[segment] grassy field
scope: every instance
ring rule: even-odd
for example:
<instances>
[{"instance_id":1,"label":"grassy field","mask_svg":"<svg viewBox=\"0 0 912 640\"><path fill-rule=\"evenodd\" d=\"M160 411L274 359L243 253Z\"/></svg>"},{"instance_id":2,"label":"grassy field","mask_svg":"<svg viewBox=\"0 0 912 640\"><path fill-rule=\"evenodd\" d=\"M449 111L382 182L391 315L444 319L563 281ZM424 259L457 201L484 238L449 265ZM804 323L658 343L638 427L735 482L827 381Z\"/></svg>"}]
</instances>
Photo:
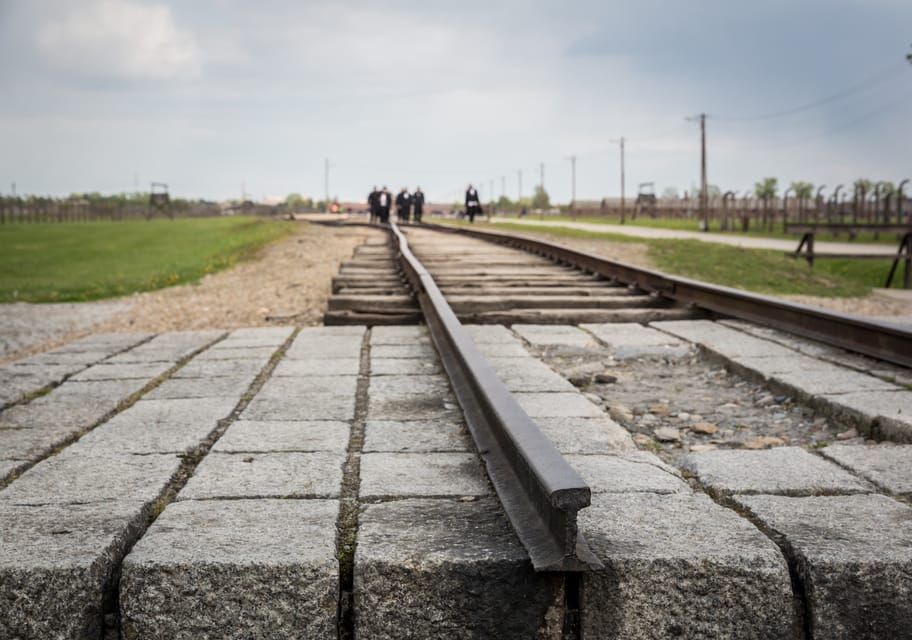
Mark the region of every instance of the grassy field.
<instances>
[{"instance_id":1,"label":"grassy field","mask_svg":"<svg viewBox=\"0 0 912 640\"><path fill-rule=\"evenodd\" d=\"M625 225L699 232L699 220L696 216L691 218L671 217L639 217L635 219L628 217ZM781 220L777 222L772 230L752 230L745 232L736 230L722 231L718 220L711 220L709 231L728 235L788 239L795 240L796 247L803 233L783 233ZM581 216L573 218L568 215L560 216L544 216L544 220L553 222L572 221L596 224L620 224L620 216ZM899 239L895 233L881 233L875 238L874 232L859 232L852 242L885 244L898 247ZM850 242L847 232L835 233L816 232L814 239L818 241L829 241ZM505 216L498 217L520 220L518 216ZM532 220L539 220L539 216L529 215ZM751 219L752 228L755 220ZM740 226L740 220L735 222Z\"/></svg>"},{"instance_id":2,"label":"grassy field","mask_svg":"<svg viewBox=\"0 0 912 640\"><path fill-rule=\"evenodd\" d=\"M223 217L167 220L9 225L0 226L0 302L28 301L32 302L83 301L120 296L195 281L208 273L227 268L252 255L258 248L291 232L296 223L267 221L250 217Z\"/></svg>"},{"instance_id":3,"label":"grassy field","mask_svg":"<svg viewBox=\"0 0 912 640\"><path fill-rule=\"evenodd\" d=\"M863 296L873 288L883 286L891 264L891 260L839 259L819 259L811 269L804 260L788 257L779 251L747 249L693 240L646 239L611 233L592 232L562 227L550 227L546 230L534 225L510 224L508 230L512 230L563 237L596 239L616 242L643 244L649 246L648 255L655 263L657 269L663 272L755 292L777 295L787 294L838 297ZM893 287L901 287L902 269L893 280ZM506 229L496 225L480 225L502 231Z\"/></svg>"}]
</instances>

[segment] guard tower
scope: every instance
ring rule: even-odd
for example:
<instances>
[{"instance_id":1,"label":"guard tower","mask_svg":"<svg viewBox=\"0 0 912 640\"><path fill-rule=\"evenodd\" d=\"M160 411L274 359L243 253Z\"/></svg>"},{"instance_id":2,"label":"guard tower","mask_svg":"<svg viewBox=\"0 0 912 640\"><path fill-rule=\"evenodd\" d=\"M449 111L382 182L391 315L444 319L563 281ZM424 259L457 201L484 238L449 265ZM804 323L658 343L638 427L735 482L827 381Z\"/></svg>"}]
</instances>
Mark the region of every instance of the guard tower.
<instances>
[{"instance_id":1,"label":"guard tower","mask_svg":"<svg viewBox=\"0 0 912 640\"><path fill-rule=\"evenodd\" d=\"M173 219L173 214L167 183L152 182L151 185L149 200L150 212L148 217L151 217L157 213L165 215Z\"/></svg>"}]
</instances>

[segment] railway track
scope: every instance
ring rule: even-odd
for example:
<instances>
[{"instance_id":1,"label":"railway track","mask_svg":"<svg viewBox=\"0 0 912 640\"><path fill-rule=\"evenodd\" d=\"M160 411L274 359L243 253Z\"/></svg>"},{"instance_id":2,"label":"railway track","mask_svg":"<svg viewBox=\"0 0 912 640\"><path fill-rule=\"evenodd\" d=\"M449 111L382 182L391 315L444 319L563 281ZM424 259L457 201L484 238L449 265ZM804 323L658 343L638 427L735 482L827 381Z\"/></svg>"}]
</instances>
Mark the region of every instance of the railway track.
<instances>
[{"instance_id":1,"label":"railway track","mask_svg":"<svg viewBox=\"0 0 912 640\"><path fill-rule=\"evenodd\" d=\"M743 318L905 366L912 366L912 333L887 325L838 314L624 265L544 242L498 233L412 225L404 231L394 224L390 233L406 283L415 294L499 496L537 570L587 570L601 565L576 530L577 512L589 505L589 488L548 442L492 371L460 324L525 324L646 323L692 319L710 316ZM399 289L386 301L372 293L364 297L345 276L348 268L369 279L371 264L360 255L334 283L334 298L344 301L345 314L333 314L332 298L326 324L353 323L407 302ZM387 252L378 287L392 283Z\"/></svg>"}]
</instances>

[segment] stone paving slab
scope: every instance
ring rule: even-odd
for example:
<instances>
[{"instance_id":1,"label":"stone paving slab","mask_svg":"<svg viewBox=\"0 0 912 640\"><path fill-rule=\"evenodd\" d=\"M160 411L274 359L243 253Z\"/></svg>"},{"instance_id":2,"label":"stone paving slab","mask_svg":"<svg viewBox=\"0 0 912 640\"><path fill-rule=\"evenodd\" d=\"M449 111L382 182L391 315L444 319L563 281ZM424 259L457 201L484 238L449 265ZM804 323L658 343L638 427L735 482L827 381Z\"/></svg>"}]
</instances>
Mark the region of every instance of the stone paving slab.
<instances>
[{"instance_id":1,"label":"stone paving slab","mask_svg":"<svg viewBox=\"0 0 912 640\"><path fill-rule=\"evenodd\" d=\"M645 492L662 494L677 493L690 493L690 488L676 469L668 465L655 455L644 451L632 451L610 455L589 455L573 454L563 456L567 461L583 478L590 487L593 493L620 493Z\"/></svg>"},{"instance_id":2,"label":"stone paving slab","mask_svg":"<svg viewBox=\"0 0 912 640\"><path fill-rule=\"evenodd\" d=\"M294 327L286 326L280 327L255 327L241 328L232 330L227 340L252 341L256 341L267 342L271 344L281 345L294 331Z\"/></svg>"},{"instance_id":3,"label":"stone paving slab","mask_svg":"<svg viewBox=\"0 0 912 640\"><path fill-rule=\"evenodd\" d=\"M527 414L534 419L552 417L575 417L596 418L603 417L603 412L595 405L577 392L572 393L513 393L514 397Z\"/></svg>"},{"instance_id":4,"label":"stone paving slab","mask_svg":"<svg viewBox=\"0 0 912 640\"><path fill-rule=\"evenodd\" d=\"M594 552L605 564L607 569L582 575L581 609L583 638L763 638L778 639L792 637L795 623L792 607L792 592L788 568L778 548L748 521L700 494L604 493L593 495L593 506L580 512L580 529Z\"/></svg>"},{"instance_id":5,"label":"stone paving slab","mask_svg":"<svg viewBox=\"0 0 912 640\"><path fill-rule=\"evenodd\" d=\"M62 511L58 505L18 506L0 500L0 638L59 638L76 639L101 637L104 626L103 604L106 585L111 581L126 550L140 534L148 516L148 511L126 503L72 504Z\"/></svg>"},{"instance_id":6,"label":"stone paving slab","mask_svg":"<svg viewBox=\"0 0 912 640\"><path fill-rule=\"evenodd\" d=\"M519 341L514 334L506 327L502 325L479 325L467 324L463 327L472 339L478 345L489 343L515 343Z\"/></svg>"},{"instance_id":7,"label":"stone paving slab","mask_svg":"<svg viewBox=\"0 0 912 640\"><path fill-rule=\"evenodd\" d=\"M250 420L295 420L299 421L322 420L334 420L351 421L354 416L354 397L332 394L306 394L302 393L286 397L274 398L257 396L252 400L243 413L242 418Z\"/></svg>"},{"instance_id":8,"label":"stone paving slab","mask_svg":"<svg viewBox=\"0 0 912 640\"><path fill-rule=\"evenodd\" d=\"M561 454L580 453L601 454L632 450L636 447L628 431L607 416L595 418L565 417L539 417L534 420L544 435L548 437Z\"/></svg>"},{"instance_id":9,"label":"stone paving slab","mask_svg":"<svg viewBox=\"0 0 912 640\"><path fill-rule=\"evenodd\" d=\"M240 398L248 389L252 382L250 375L237 377L186 378L168 379L143 397L149 399L181 399L226 397L236 399Z\"/></svg>"},{"instance_id":10,"label":"stone paving slab","mask_svg":"<svg viewBox=\"0 0 912 640\"><path fill-rule=\"evenodd\" d=\"M230 425L213 447L211 451L226 453L258 453L288 451L305 452L326 451L343 453L347 450L350 430L349 423L342 421L257 421L239 420Z\"/></svg>"},{"instance_id":11,"label":"stone paving slab","mask_svg":"<svg viewBox=\"0 0 912 640\"><path fill-rule=\"evenodd\" d=\"M234 500L226 501L189 501L170 504L124 560L120 589L122 630L126 638L303 638L324 639L336 636L336 612L339 584L334 540L338 502L333 500Z\"/></svg>"},{"instance_id":12,"label":"stone paving slab","mask_svg":"<svg viewBox=\"0 0 912 640\"><path fill-rule=\"evenodd\" d=\"M734 369L745 378L752 379L758 379L763 382L767 382L771 378L783 374L790 374L794 372L800 372L807 378L812 376L807 375L820 370L828 370L832 368L832 364L819 359L797 353L788 355L767 357L763 356L738 356L731 359Z\"/></svg>"},{"instance_id":13,"label":"stone paving slab","mask_svg":"<svg viewBox=\"0 0 912 640\"><path fill-rule=\"evenodd\" d=\"M277 452L273 453L241 453L235 454L211 453L204 458L178 496L177 500L234 498L338 498L341 488L344 457L341 453L319 452L314 453Z\"/></svg>"},{"instance_id":14,"label":"stone paving slab","mask_svg":"<svg viewBox=\"0 0 912 640\"><path fill-rule=\"evenodd\" d=\"M156 453L183 453L193 450L215 430L219 421L229 416L238 402L236 398L224 397L220 398L142 400L85 435L73 446L79 448L91 448L100 453L107 451L141 454Z\"/></svg>"},{"instance_id":15,"label":"stone paving slab","mask_svg":"<svg viewBox=\"0 0 912 640\"><path fill-rule=\"evenodd\" d=\"M870 375L832 365L828 367L815 367L811 376L806 371L794 370L777 374L772 378L771 382L794 391L799 397L808 398L823 394L834 395L862 391L899 391L900 387Z\"/></svg>"},{"instance_id":16,"label":"stone paving slab","mask_svg":"<svg viewBox=\"0 0 912 640\"><path fill-rule=\"evenodd\" d=\"M446 420L451 421L461 419L462 413L452 392L442 396L417 393L400 393L381 396L375 394L369 396L369 415L372 419L405 421L410 420Z\"/></svg>"},{"instance_id":17,"label":"stone paving slab","mask_svg":"<svg viewBox=\"0 0 912 640\"><path fill-rule=\"evenodd\" d=\"M528 357L529 353L523 344L518 340L515 342L501 342L479 343L476 345L485 358L491 359L498 358L503 358Z\"/></svg>"},{"instance_id":18,"label":"stone paving slab","mask_svg":"<svg viewBox=\"0 0 912 640\"><path fill-rule=\"evenodd\" d=\"M873 490L872 486L836 465L810 453L799 447L780 447L758 451L738 450L718 450L687 454L682 461L682 466L696 475L702 483L712 491L724 494L734 493L796 495L841 494L865 493Z\"/></svg>"},{"instance_id":19,"label":"stone paving slab","mask_svg":"<svg viewBox=\"0 0 912 640\"><path fill-rule=\"evenodd\" d=\"M379 396L409 394L421 394L434 396L443 395L450 395L450 388L449 379L443 374L431 375L393 375L379 376L370 380L369 394Z\"/></svg>"},{"instance_id":20,"label":"stone paving slab","mask_svg":"<svg viewBox=\"0 0 912 640\"><path fill-rule=\"evenodd\" d=\"M111 350L96 349L98 350L83 352L79 351L75 352L65 351L52 351L46 352L32 356L19 362L23 365L36 367L41 367L57 365L69 365L82 368L92 363L106 359L112 355Z\"/></svg>"},{"instance_id":21,"label":"stone paving slab","mask_svg":"<svg viewBox=\"0 0 912 640\"><path fill-rule=\"evenodd\" d=\"M273 373L273 378L284 377L314 377L346 375L357 375L360 368L360 358L328 358L305 360L296 360L284 359L279 362Z\"/></svg>"},{"instance_id":22,"label":"stone paving slab","mask_svg":"<svg viewBox=\"0 0 912 640\"><path fill-rule=\"evenodd\" d=\"M53 389L49 395L44 397L44 402L60 402L77 401L107 403L116 404L143 389L148 381L139 379L120 380L68 381Z\"/></svg>"},{"instance_id":23,"label":"stone paving slab","mask_svg":"<svg viewBox=\"0 0 912 640\"><path fill-rule=\"evenodd\" d=\"M68 448L62 452L35 465L0 492L0 504L41 505L47 504L64 505L125 501L142 504L151 504L176 474L180 465L180 460L176 455L162 454L135 455L99 452L87 449Z\"/></svg>"},{"instance_id":24,"label":"stone paving slab","mask_svg":"<svg viewBox=\"0 0 912 640\"><path fill-rule=\"evenodd\" d=\"M375 500L388 498L458 496L479 496L492 495L480 461L475 453L444 452L440 453L364 453L361 459L361 483L359 495L362 500Z\"/></svg>"},{"instance_id":25,"label":"stone paving slab","mask_svg":"<svg viewBox=\"0 0 912 640\"><path fill-rule=\"evenodd\" d=\"M588 349L597 347L597 343L590 334L572 325L550 325L516 324L512 326L513 331L535 347L561 346Z\"/></svg>"},{"instance_id":26,"label":"stone paving slab","mask_svg":"<svg viewBox=\"0 0 912 640\"><path fill-rule=\"evenodd\" d=\"M344 396L350 399L354 398L357 382L357 375L337 376L323 375L325 376L308 376L301 379L289 377L270 378L257 394L257 398L279 398L290 397L301 394L316 395L333 395Z\"/></svg>"},{"instance_id":27,"label":"stone paving slab","mask_svg":"<svg viewBox=\"0 0 912 640\"><path fill-rule=\"evenodd\" d=\"M163 333L144 343L128 351L107 359L106 363L115 364L140 363L147 362L176 362L203 348L224 335L222 331L194 331L190 332L175 332Z\"/></svg>"},{"instance_id":28,"label":"stone paving slab","mask_svg":"<svg viewBox=\"0 0 912 640\"><path fill-rule=\"evenodd\" d=\"M684 346L688 344L664 332L636 323L600 323L598 324L579 324L580 328L590 332L603 343L615 348L620 346L635 347L679 347Z\"/></svg>"},{"instance_id":29,"label":"stone paving slab","mask_svg":"<svg viewBox=\"0 0 912 640\"><path fill-rule=\"evenodd\" d=\"M261 347L237 348L211 348L195 357L201 361L216 360L267 360L276 352L276 347L272 346L259 346Z\"/></svg>"},{"instance_id":30,"label":"stone paving slab","mask_svg":"<svg viewBox=\"0 0 912 640\"><path fill-rule=\"evenodd\" d=\"M302 331L286 352L285 357L291 359L339 358L359 358L361 350L364 329L361 334L342 336L309 336Z\"/></svg>"},{"instance_id":31,"label":"stone paving slab","mask_svg":"<svg viewBox=\"0 0 912 640\"><path fill-rule=\"evenodd\" d=\"M810 403L816 408L824 410L859 426L861 431L880 438L903 442L912 442L912 391L898 390L900 391L861 391L832 396L826 395L813 398Z\"/></svg>"},{"instance_id":32,"label":"stone paving slab","mask_svg":"<svg viewBox=\"0 0 912 640\"><path fill-rule=\"evenodd\" d=\"M195 378L228 377L248 375L252 378L260 372L269 361L268 357L239 360L204 360L194 359L176 371L171 377L175 379L184 378Z\"/></svg>"},{"instance_id":33,"label":"stone paving slab","mask_svg":"<svg viewBox=\"0 0 912 640\"><path fill-rule=\"evenodd\" d=\"M410 344L431 345L431 339L427 328L423 326L380 326L374 327L371 331L371 345L397 345Z\"/></svg>"},{"instance_id":34,"label":"stone paving slab","mask_svg":"<svg viewBox=\"0 0 912 640\"><path fill-rule=\"evenodd\" d=\"M545 364L536 358L527 355L523 357L500 357L487 359L497 375L504 383L511 392L572 392L576 390L572 384Z\"/></svg>"},{"instance_id":35,"label":"stone paving slab","mask_svg":"<svg viewBox=\"0 0 912 640\"><path fill-rule=\"evenodd\" d=\"M371 358L400 358L430 360L435 360L438 354L432 346L424 344L411 345L407 344L401 345L380 344L371 346Z\"/></svg>"},{"instance_id":36,"label":"stone paving slab","mask_svg":"<svg viewBox=\"0 0 912 640\"><path fill-rule=\"evenodd\" d=\"M912 494L912 445L886 445L831 445L820 450L821 454L857 474L895 494Z\"/></svg>"},{"instance_id":37,"label":"stone paving slab","mask_svg":"<svg viewBox=\"0 0 912 640\"><path fill-rule=\"evenodd\" d=\"M368 420L365 429L365 437L362 451L366 453L375 452L433 452L474 451L474 446L467 428L462 420L397 421L385 420Z\"/></svg>"},{"instance_id":38,"label":"stone paving slab","mask_svg":"<svg viewBox=\"0 0 912 640\"><path fill-rule=\"evenodd\" d=\"M792 355L794 351L776 343L749 335L709 320L683 320L679 321L662 321L652 322L649 326L686 340L697 343L712 352L725 358L731 358L739 356L767 357Z\"/></svg>"},{"instance_id":39,"label":"stone paving slab","mask_svg":"<svg viewBox=\"0 0 912 640\"><path fill-rule=\"evenodd\" d=\"M560 579L552 574L534 572L525 550L520 544L495 498L472 501L413 499L366 506L359 517L360 525L354 568L355 626L359 637L374 640L398 639L403 637L464 639L493 638L508 640L556 636L539 634L548 629L547 615L549 607L560 604Z\"/></svg>"},{"instance_id":40,"label":"stone paving slab","mask_svg":"<svg viewBox=\"0 0 912 640\"><path fill-rule=\"evenodd\" d=\"M393 375L434 375L443 373L443 368L436 358L430 360L394 358L377 358L373 353L370 360L370 376Z\"/></svg>"},{"instance_id":41,"label":"stone paving slab","mask_svg":"<svg viewBox=\"0 0 912 640\"><path fill-rule=\"evenodd\" d=\"M70 379L74 381L119 380L137 379L152 380L166 373L173 364L166 362L138 363L124 364L109 364L103 362L90 367L75 375Z\"/></svg>"},{"instance_id":42,"label":"stone paving slab","mask_svg":"<svg viewBox=\"0 0 912 640\"><path fill-rule=\"evenodd\" d=\"M912 626L912 508L880 495L860 496L817 497L740 496L735 499L788 546L806 599L811 632L815 638L842 638L863 639L908 637Z\"/></svg>"}]
</instances>

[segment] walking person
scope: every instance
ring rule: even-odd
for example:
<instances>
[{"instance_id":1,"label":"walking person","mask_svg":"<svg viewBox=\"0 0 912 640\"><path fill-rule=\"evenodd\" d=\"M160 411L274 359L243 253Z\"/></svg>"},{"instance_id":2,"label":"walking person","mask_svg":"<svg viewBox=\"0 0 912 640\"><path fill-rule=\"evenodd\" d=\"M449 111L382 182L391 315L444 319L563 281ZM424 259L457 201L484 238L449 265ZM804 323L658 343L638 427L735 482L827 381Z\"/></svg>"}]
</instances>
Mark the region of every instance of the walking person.
<instances>
[{"instance_id":1,"label":"walking person","mask_svg":"<svg viewBox=\"0 0 912 640\"><path fill-rule=\"evenodd\" d=\"M469 183L465 196L465 202L466 212L469 218L470 223L474 222L475 216L481 214L480 200L476 189Z\"/></svg>"},{"instance_id":2,"label":"walking person","mask_svg":"<svg viewBox=\"0 0 912 640\"><path fill-rule=\"evenodd\" d=\"M416 223L420 223L422 221L423 207L425 201L425 197L419 186L417 187L415 192L412 196L412 200L414 211L414 219Z\"/></svg>"},{"instance_id":3,"label":"walking person","mask_svg":"<svg viewBox=\"0 0 912 640\"><path fill-rule=\"evenodd\" d=\"M391 194L388 191L385 185L377 196L378 210L378 216L381 224L389 224L389 217L392 200Z\"/></svg>"},{"instance_id":4,"label":"walking person","mask_svg":"<svg viewBox=\"0 0 912 640\"><path fill-rule=\"evenodd\" d=\"M374 223L377 221L379 209L378 198L380 193L375 185L372 191L367 198L367 202L369 209L370 223Z\"/></svg>"},{"instance_id":5,"label":"walking person","mask_svg":"<svg viewBox=\"0 0 912 640\"><path fill-rule=\"evenodd\" d=\"M403 187L396 199L397 212L398 220L401 222L409 222L410 217L411 197L406 187Z\"/></svg>"}]
</instances>

